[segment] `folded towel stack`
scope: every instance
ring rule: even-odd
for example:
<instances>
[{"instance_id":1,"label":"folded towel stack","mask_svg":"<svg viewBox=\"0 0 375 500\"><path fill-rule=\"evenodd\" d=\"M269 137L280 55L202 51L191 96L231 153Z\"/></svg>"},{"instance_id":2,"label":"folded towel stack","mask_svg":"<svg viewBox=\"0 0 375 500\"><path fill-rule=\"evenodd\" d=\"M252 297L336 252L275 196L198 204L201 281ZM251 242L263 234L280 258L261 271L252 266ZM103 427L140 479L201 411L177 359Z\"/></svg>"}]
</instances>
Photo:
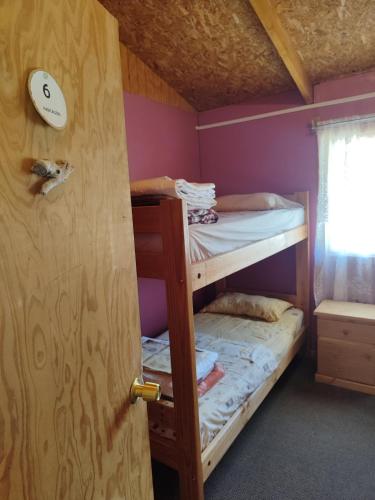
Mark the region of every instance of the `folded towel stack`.
<instances>
[{"instance_id":1,"label":"folded towel stack","mask_svg":"<svg viewBox=\"0 0 375 500\"><path fill-rule=\"evenodd\" d=\"M142 337L142 350L143 358L144 380L160 383L163 395L168 397L173 398L173 388L171 374L171 363L169 341L164 339L158 339ZM224 370L221 364L217 363L218 357L218 353L202 349L196 348L196 366L198 390L198 395L201 396L204 394L224 376Z\"/></svg>"},{"instance_id":2,"label":"folded towel stack","mask_svg":"<svg viewBox=\"0 0 375 500\"><path fill-rule=\"evenodd\" d=\"M168 196L182 199L186 201L189 213L193 211L192 218L188 223L204 223L204 224L216 222L217 218L214 216L215 212L211 209L216 205L215 194L215 184L211 183L191 183L183 179L174 180L164 175L163 177L153 178L131 182L131 193L132 197L158 196ZM199 214L196 213L199 209Z\"/></svg>"},{"instance_id":3,"label":"folded towel stack","mask_svg":"<svg viewBox=\"0 0 375 500\"><path fill-rule=\"evenodd\" d=\"M186 201L188 209L192 210L199 209L210 209L216 205L215 194L215 184L211 183L190 183L183 179L177 179L175 182L177 196Z\"/></svg>"}]
</instances>

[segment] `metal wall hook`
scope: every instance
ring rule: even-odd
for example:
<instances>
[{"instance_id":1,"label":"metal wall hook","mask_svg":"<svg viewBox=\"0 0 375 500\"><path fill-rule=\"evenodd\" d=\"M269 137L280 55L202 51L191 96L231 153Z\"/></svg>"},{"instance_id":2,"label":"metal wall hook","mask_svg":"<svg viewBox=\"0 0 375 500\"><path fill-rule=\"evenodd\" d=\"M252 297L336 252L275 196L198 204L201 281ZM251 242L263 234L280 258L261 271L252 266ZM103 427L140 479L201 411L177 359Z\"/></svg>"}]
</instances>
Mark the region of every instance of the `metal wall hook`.
<instances>
[{"instance_id":1,"label":"metal wall hook","mask_svg":"<svg viewBox=\"0 0 375 500\"><path fill-rule=\"evenodd\" d=\"M45 177L47 180L43 184L40 190L41 195L45 195L51 190L57 186L65 182L74 170L74 166L68 162L63 160L58 160L54 161L46 159L40 159L35 161L31 169L31 171L41 177Z\"/></svg>"}]
</instances>

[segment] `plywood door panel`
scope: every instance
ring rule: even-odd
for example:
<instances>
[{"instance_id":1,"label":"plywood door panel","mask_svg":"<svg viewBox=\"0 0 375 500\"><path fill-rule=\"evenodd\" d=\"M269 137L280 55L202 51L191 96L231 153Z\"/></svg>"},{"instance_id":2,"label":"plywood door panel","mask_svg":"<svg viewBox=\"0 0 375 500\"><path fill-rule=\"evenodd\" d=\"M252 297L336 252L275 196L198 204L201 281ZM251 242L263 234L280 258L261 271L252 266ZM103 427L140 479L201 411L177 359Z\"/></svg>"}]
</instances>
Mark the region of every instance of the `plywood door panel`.
<instances>
[{"instance_id":1,"label":"plywood door panel","mask_svg":"<svg viewBox=\"0 0 375 500\"><path fill-rule=\"evenodd\" d=\"M152 491L146 411L145 404L129 405L129 389L133 378L141 372L140 344L135 265L127 166L117 23L97 1L0 1L0 370L0 498L16 500L87 499L152 499ZM29 71L41 66L54 76L64 91L68 108L68 124L65 130L57 131L47 126L36 113L27 95L26 84ZM30 171L32 158L65 158L74 164L75 170L67 183L44 197L36 194L39 181Z\"/></svg>"}]
</instances>

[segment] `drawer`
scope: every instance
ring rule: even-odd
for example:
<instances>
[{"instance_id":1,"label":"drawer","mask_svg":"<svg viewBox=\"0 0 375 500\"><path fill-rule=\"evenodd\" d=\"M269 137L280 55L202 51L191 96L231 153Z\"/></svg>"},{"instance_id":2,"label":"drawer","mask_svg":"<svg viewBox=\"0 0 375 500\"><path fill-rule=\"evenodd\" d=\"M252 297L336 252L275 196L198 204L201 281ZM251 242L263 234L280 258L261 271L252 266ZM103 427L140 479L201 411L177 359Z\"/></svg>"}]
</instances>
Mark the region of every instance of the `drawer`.
<instances>
[{"instance_id":1,"label":"drawer","mask_svg":"<svg viewBox=\"0 0 375 500\"><path fill-rule=\"evenodd\" d=\"M318 336L319 336L354 342L371 344L375 346L375 325L369 324L349 322L339 321L324 319L318 319Z\"/></svg>"},{"instance_id":2,"label":"drawer","mask_svg":"<svg viewBox=\"0 0 375 500\"><path fill-rule=\"evenodd\" d=\"M364 383L364 384L375 385L375 346L364 344L338 340L333 338L325 338L320 336L318 339L318 373L324 375Z\"/></svg>"}]
</instances>

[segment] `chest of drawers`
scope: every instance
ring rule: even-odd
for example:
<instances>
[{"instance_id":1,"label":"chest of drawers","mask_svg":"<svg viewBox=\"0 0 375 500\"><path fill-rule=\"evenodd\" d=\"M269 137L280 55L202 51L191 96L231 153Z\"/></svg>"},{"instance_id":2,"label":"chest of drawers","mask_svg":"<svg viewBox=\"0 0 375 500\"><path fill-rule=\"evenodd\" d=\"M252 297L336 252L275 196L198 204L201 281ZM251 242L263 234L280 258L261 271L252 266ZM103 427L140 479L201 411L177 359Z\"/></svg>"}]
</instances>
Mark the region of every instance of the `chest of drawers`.
<instances>
[{"instance_id":1,"label":"chest of drawers","mask_svg":"<svg viewBox=\"0 0 375 500\"><path fill-rule=\"evenodd\" d=\"M330 384L375 395L375 305L353 303L325 300L317 308L314 313L318 319L318 353L317 372L315 376L316 381Z\"/></svg>"}]
</instances>

